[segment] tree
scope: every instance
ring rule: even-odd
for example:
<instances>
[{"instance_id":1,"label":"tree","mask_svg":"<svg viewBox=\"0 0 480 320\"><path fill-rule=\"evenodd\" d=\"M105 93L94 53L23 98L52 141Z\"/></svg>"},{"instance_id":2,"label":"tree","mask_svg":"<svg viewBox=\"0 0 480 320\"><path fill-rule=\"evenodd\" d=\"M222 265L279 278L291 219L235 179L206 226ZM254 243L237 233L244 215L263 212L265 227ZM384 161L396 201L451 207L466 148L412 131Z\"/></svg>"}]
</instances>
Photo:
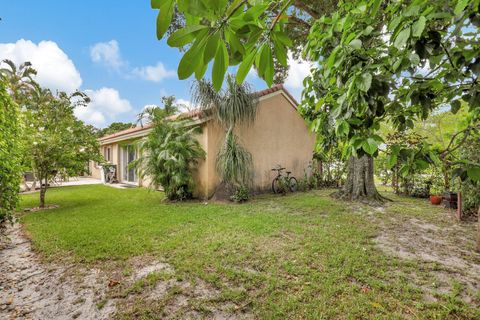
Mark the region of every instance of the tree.
<instances>
[{"instance_id":1,"label":"tree","mask_svg":"<svg viewBox=\"0 0 480 320\"><path fill-rule=\"evenodd\" d=\"M226 89L218 93L211 82L203 80L195 82L192 88L192 94L194 103L199 105L207 113L212 115L214 119L225 130L225 137L216 159L216 167L223 183L228 190L232 186L234 189L247 188L251 185L253 165L251 154L241 145L239 140L234 131L240 125L250 125L255 119L258 99L252 91L250 86L246 83L238 85L233 76L228 75Z\"/></svg>"},{"instance_id":2,"label":"tree","mask_svg":"<svg viewBox=\"0 0 480 320\"><path fill-rule=\"evenodd\" d=\"M137 123L143 126L143 121L145 120L148 122L154 123L164 119L167 117L177 114L182 106L176 102L176 97L172 95L170 96L165 96L161 98L163 106L150 105L144 108L144 110L137 115Z\"/></svg>"},{"instance_id":3,"label":"tree","mask_svg":"<svg viewBox=\"0 0 480 320\"><path fill-rule=\"evenodd\" d=\"M153 129L146 139L141 140L137 143L140 151L140 157L131 164L135 169L139 170L140 177L149 177L151 186L155 189L163 187L166 195L169 200L183 200L192 197L194 186L194 182L192 172L200 159L204 158L205 153L195 136L199 132L200 128L187 120L174 121L166 119L168 112L159 108L153 108L149 114L150 119L153 125Z\"/></svg>"},{"instance_id":4,"label":"tree","mask_svg":"<svg viewBox=\"0 0 480 320\"><path fill-rule=\"evenodd\" d=\"M96 134L99 138L108 135L113 134L117 132L131 128L133 125L132 123L114 122L107 127L102 129L98 129L96 133Z\"/></svg>"},{"instance_id":5,"label":"tree","mask_svg":"<svg viewBox=\"0 0 480 320\"><path fill-rule=\"evenodd\" d=\"M31 163L32 168L40 182L40 207L45 207L45 195L52 178L58 174L73 175L81 173L85 168L89 160L100 161L99 146L93 131L74 117L74 108L84 106L90 99L83 93L79 92L69 95L63 92L54 95L49 89L45 89L36 84L29 98L25 100L24 110L25 126L24 142L25 146L24 156L26 159L25 163Z\"/></svg>"},{"instance_id":6,"label":"tree","mask_svg":"<svg viewBox=\"0 0 480 320\"><path fill-rule=\"evenodd\" d=\"M157 37L163 37L175 12L184 16L184 27L170 34L167 43L173 47L187 48L179 64L178 73L180 79L186 79L194 73L198 80L204 76L209 62L213 60L212 81L216 90L220 90L228 65L238 65L237 82L242 82L253 65L259 75L271 86L275 73L275 62L287 67L287 49L296 50L287 30L290 23L308 28L304 53L310 60L318 62L310 77L304 81L305 89L302 103L304 107L331 113L335 123L335 134L344 141L344 157L350 159L346 186L339 195L343 198L373 201L382 201L373 181L373 161L383 140L377 133L381 122L390 120L400 131L413 126L414 120L427 118L432 110L442 104L451 104L454 111L462 101L467 103L478 122L480 94L476 77L480 69L478 39L475 35L479 24L478 1L385 1L376 0L340 2L333 11L318 12L312 5L313 1L231 1L209 2L165 0L152 0L152 7L160 10L157 22ZM322 127L322 118L312 122L312 128ZM295 19L307 15L303 22ZM457 96L460 89L462 96Z\"/></svg>"},{"instance_id":7,"label":"tree","mask_svg":"<svg viewBox=\"0 0 480 320\"><path fill-rule=\"evenodd\" d=\"M21 151L21 142L19 137L21 136L21 121L20 112L18 107L8 94L4 82L0 80L0 162L0 224L6 220L11 220L11 214L15 208L18 202L18 195L21 178L21 169L20 165Z\"/></svg>"},{"instance_id":8,"label":"tree","mask_svg":"<svg viewBox=\"0 0 480 320\"><path fill-rule=\"evenodd\" d=\"M0 68L0 78L4 83L7 87L10 93L12 98L17 104L21 106L24 100L28 95L29 91L33 89L34 82L32 77L36 75L37 73L35 69L33 69L30 62L25 62L21 64L18 68L10 59L6 59L2 61L6 66Z\"/></svg>"}]
</instances>

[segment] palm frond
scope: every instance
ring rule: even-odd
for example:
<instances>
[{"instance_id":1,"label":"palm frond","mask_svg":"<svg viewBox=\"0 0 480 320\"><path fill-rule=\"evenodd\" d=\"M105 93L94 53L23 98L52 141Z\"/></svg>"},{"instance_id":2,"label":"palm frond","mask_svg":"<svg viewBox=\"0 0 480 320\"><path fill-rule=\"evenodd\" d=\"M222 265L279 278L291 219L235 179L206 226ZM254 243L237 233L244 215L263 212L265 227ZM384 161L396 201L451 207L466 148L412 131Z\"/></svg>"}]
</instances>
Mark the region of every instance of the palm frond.
<instances>
[{"instance_id":1,"label":"palm frond","mask_svg":"<svg viewBox=\"0 0 480 320\"><path fill-rule=\"evenodd\" d=\"M224 142L218 153L216 162L217 170L221 176L221 180L226 183L236 186L248 186L251 184L253 175L253 163L251 154L240 144L238 137L234 134L232 130L229 130L226 135Z\"/></svg>"}]
</instances>

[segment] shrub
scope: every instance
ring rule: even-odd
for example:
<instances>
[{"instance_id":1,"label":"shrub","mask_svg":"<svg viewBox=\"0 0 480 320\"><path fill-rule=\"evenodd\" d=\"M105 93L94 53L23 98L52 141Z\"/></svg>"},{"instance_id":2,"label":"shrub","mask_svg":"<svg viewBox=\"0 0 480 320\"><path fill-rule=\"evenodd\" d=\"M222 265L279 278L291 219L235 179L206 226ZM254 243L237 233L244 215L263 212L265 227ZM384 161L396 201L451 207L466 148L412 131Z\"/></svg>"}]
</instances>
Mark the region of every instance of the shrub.
<instances>
[{"instance_id":1,"label":"shrub","mask_svg":"<svg viewBox=\"0 0 480 320\"><path fill-rule=\"evenodd\" d=\"M18 202L18 195L21 178L20 156L21 156L19 139L20 133L20 118L18 106L12 100L8 94L3 83L0 82L0 173L0 223L12 219L12 213Z\"/></svg>"},{"instance_id":2,"label":"shrub","mask_svg":"<svg viewBox=\"0 0 480 320\"><path fill-rule=\"evenodd\" d=\"M250 189L245 186L238 186L240 187L236 188L231 197L230 196L231 201L239 203L248 201L251 197L251 195L249 190Z\"/></svg>"},{"instance_id":3,"label":"shrub","mask_svg":"<svg viewBox=\"0 0 480 320\"><path fill-rule=\"evenodd\" d=\"M195 136L201 129L197 126L192 126L189 121L174 122L164 121L156 121L153 129L146 140L140 141L140 157L132 163L132 167L138 168L140 177L148 176L151 180L151 186L155 188L163 187L166 195L169 200L184 200L192 197L194 185L192 171L195 167L199 159L203 158L205 153Z\"/></svg>"}]
</instances>

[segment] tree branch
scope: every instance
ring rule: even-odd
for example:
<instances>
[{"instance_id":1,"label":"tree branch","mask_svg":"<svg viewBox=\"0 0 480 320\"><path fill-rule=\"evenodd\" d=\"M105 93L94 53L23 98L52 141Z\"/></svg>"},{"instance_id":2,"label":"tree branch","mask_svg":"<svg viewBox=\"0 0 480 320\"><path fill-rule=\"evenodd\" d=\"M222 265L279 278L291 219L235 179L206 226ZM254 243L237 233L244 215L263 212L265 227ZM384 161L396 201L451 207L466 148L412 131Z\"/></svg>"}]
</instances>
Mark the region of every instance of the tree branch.
<instances>
[{"instance_id":1,"label":"tree branch","mask_svg":"<svg viewBox=\"0 0 480 320\"><path fill-rule=\"evenodd\" d=\"M309 7L301 0L295 0L293 4L296 8L305 12L315 19L319 19L320 17L320 13L314 10Z\"/></svg>"},{"instance_id":2,"label":"tree branch","mask_svg":"<svg viewBox=\"0 0 480 320\"><path fill-rule=\"evenodd\" d=\"M453 152L463 145L468 137L471 131L474 131L480 129L480 124L475 126L470 126L463 130L458 132L452 136L452 137L448 145L444 150L440 152L440 158L443 160L445 157ZM450 149L456 139L460 134L464 134L463 138L462 139L456 146L451 149Z\"/></svg>"}]
</instances>

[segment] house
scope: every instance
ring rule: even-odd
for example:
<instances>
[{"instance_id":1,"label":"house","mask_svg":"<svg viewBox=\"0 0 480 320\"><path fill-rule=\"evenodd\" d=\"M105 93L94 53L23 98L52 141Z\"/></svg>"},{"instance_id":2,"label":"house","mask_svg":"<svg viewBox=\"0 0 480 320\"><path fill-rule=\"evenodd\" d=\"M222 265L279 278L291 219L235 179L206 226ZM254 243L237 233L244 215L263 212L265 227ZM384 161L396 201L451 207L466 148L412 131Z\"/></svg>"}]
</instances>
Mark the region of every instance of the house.
<instances>
[{"instance_id":1,"label":"house","mask_svg":"<svg viewBox=\"0 0 480 320\"><path fill-rule=\"evenodd\" d=\"M302 178L308 170L309 163L312 159L315 141L315 137L297 110L297 102L281 84L258 92L259 100L256 118L253 124L236 129L236 133L240 139L241 143L252 155L254 168L253 177L254 190L258 192L270 190L272 181L277 174L270 169L279 165L286 168L297 178ZM223 129L214 121L198 110L184 115L190 118L201 126L202 132L197 138L206 153L205 159L200 162L194 174L196 187L195 195L202 198L210 198L219 184L219 176L216 171L216 158L225 134ZM103 137L99 139L103 155L108 162L117 165L117 177L120 182L144 186L148 186L148 179L141 180L134 169L128 168L128 164L137 158L137 151L131 142L148 135L152 129L150 125L145 125L132 128ZM90 170L93 177L100 178L101 170L98 165L92 164Z\"/></svg>"}]
</instances>

